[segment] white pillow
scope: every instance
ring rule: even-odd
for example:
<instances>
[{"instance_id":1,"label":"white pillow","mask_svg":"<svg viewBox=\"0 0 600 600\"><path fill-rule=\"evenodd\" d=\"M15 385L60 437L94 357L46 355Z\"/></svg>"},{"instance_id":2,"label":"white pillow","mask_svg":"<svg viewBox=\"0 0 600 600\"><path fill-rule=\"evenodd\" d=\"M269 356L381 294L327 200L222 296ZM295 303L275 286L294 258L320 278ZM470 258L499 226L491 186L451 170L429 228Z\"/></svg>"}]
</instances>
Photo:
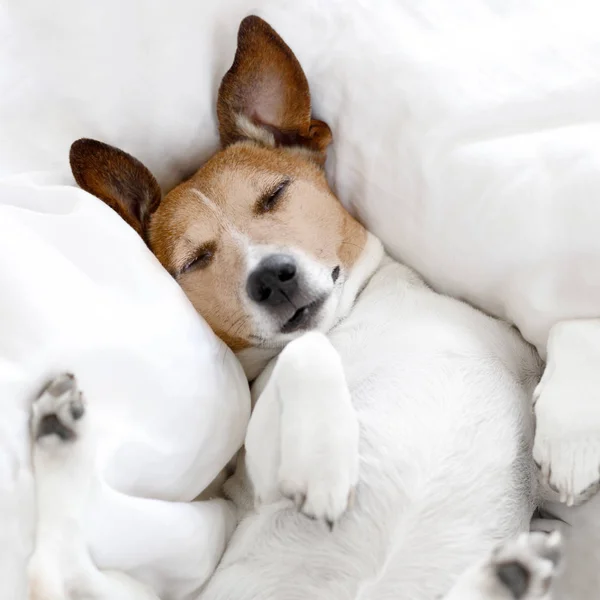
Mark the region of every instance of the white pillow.
<instances>
[{"instance_id":1,"label":"white pillow","mask_svg":"<svg viewBox=\"0 0 600 600\"><path fill-rule=\"evenodd\" d=\"M114 513L103 519L90 514L89 535L102 566L113 566L114 557L103 540L118 539L117 528L126 533L129 524L117 522L126 515L149 510L145 497L173 501L191 501L210 483L242 443L249 414L248 385L236 359L199 318L179 288L135 234L110 209L80 190L31 175L0 182L0 323L0 394L4 408L0 428L0 568L5 598L23 598L22 581L13 581L24 573L24 560L31 548L32 508L32 479L29 471L28 414L31 400L49 375L66 370L76 373L85 392L95 427L100 430L98 459L102 479L115 490L131 496L128 512ZM197 532L187 556L197 570L196 589L218 561L233 522L227 507L203 503L190 512L169 501L162 507L153 505L156 526ZM131 548L127 556L127 569L134 573L162 560L159 540L154 540L154 547ZM133 525L138 532L126 534L117 551L124 556L129 538L144 538L146 526ZM174 575L157 577L159 587ZM169 581L169 592L175 592L179 583Z\"/></svg>"},{"instance_id":2,"label":"white pillow","mask_svg":"<svg viewBox=\"0 0 600 600\"><path fill-rule=\"evenodd\" d=\"M305 1L297 4L287 0L265 14L293 48L306 71L313 92L316 114L333 126L334 144L328 167L339 196L383 240L388 250L427 278L436 288L512 321L544 357L549 329L559 320L600 316L600 38L597 25L600 19L600 4L594 0L498 2L494 0L381 0L377 3Z\"/></svg>"}]
</instances>

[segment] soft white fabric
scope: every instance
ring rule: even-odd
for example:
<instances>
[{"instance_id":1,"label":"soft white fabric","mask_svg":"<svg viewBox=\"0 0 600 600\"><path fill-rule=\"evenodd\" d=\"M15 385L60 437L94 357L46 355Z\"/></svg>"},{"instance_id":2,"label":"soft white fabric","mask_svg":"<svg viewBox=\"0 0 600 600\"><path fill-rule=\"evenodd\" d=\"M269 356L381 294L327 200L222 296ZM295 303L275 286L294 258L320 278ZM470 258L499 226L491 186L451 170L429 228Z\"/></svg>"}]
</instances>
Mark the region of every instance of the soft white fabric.
<instances>
[{"instance_id":1,"label":"soft white fabric","mask_svg":"<svg viewBox=\"0 0 600 600\"><path fill-rule=\"evenodd\" d=\"M328 2L301 2L291 23L290 11L280 10L271 20L297 52L312 85L317 114L333 125L335 144L329 168L341 199L354 209L394 255L422 273L437 288L515 323L544 356L549 328L558 320L600 316L600 38L596 24L600 18L600 4L592 0L463 0L448 2L441 0L381 0L375 9L372 2L343 2L343 9Z\"/></svg>"},{"instance_id":2,"label":"soft white fabric","mask_svg":"<svg viewBox=\"0 0 600 600\"><path fill-rule=\"evenodd\" d=\"M66 159L70 142L81 136L94 137L126 149L147 164L166 190L196 168L217 146L214 105L219 80L232 59L239 20L256 9L278 29L302 62L312 87L315 114L331 124L335 139L327 169L341 198L380 236L392 253L423 273L436 286L513 321L544 355L548 329L556 320L598 315L600 303L600 37L598 31L600 5L594 0L297 0L229 0L221 2L143 0L88 2L69 0L5 0L0 10L0 246L1 393L5 410L0 423L0 580L9 590L29 548L31 487L26 448L27 405L30 393L51 369L76 369L89 396L128 437L141 436L144 444L127 447L106 473L112 484L132 492L171 498L191 498L239 442L248 410L239 370L193 314L181 294L127 226L98 201L72 188Z\"/></svg>"},{"instance_id":3,"label":"soft white fabric","mask_svg":"<svg viewBox=\"0 0 600 600\"><path fill-rule=\"evenodd\" d=\"M149 506L145 498L189 501L196 497L220 471L242 442L249 414L248 385L235 357L201 321L175 282L168 276L132 230L122 226L116 214L75 187L52 183L49 178L29 175L0 182L0 393L4 413L0 423L0 580L3 599L23 599L24 560L31 549L32 507L32 479L29 469L28 418L30 402L48 377L65 369L76 373L87 396L94 424L99 430L99 469L105 482L116 490L141 499L122 500L128 505L108 517L95 511L90 515L89 536L100 550L107 548L103 540L118 540L120 530L125 538L116 548L125 564L115 564L114 551L101 555L102 566L125 567L135 573L169 548L151 547L128 548L128 540L143 537L152 524L175 531L194 532L198 581L184 585L197 588L219 558L233 518L226 508L204 503L196 505L193 512L171 502ZM177 590L182 582L171 582Z\"/></svg>"}]
</instances>

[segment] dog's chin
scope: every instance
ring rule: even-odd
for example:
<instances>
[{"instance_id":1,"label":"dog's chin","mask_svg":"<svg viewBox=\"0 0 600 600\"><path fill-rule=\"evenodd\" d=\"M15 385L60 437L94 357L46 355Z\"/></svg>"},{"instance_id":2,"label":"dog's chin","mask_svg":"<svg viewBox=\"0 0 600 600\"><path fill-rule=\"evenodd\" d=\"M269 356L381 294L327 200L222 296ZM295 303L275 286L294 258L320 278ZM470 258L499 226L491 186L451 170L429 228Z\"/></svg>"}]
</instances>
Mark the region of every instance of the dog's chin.
<instances>
[{"instance_id":1,"label":"dog's chin","mask_svg":"<svg viewBox=\"0 0 600 600\"><path fill-rule=\"evenodd\" d=\"M280 327L280 333L286 335L296 333L309 331L318 328L321 318L322 309L327 297L323 296L314 300L307 304L297 309L293 313Z\"/></svg>"},{"instance_id":2,"label":"dog's chin","mask_svg":"<svg viewBox=\"0 0 600 600\"><path fill-rule=\"evenodd\" d=\"M260 328L249 336L252 345L265 348L282 348L290 341L309 331L322 330L328 321L332 306L330 300L331 296L327 294L318 297L303 305L288 312L285 316L277 318L273 315L267 322L263 321Z\"/></svg>"}]
</instances>

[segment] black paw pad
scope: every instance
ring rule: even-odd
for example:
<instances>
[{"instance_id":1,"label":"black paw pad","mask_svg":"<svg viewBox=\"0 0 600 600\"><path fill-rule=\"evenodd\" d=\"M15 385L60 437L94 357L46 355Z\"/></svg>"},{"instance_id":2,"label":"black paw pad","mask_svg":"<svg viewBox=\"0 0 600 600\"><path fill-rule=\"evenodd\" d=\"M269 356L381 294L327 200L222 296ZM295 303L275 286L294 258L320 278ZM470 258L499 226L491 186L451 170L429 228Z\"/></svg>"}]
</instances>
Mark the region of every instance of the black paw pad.
<instances>
[{"instance_id":1,"label":"black paw pad","mask_svg":"<svg viewBox=\"0 0 600 600\"><path fill-rule=\"evenodd\" d=\"M70 441L74 440L76 436L74 432L63 424L59 419L56 414L48 414L43 417L39 423L36 438L37 439L50 435L56 435L63 441Z\"/></svg>"},{"instance_id":2,"label":"black paw pad","mask_svg":"<svg viewBox=\"0 0 600 600\"><path fill-rule=\"evenodd\" d=\"M524 597L528 590L531 577L529 570L525 568L522 564L513 561L500 564L496 566L496 572L499 579L509 590L515 599L518 600Z\"/></svg>"}]
</instances>

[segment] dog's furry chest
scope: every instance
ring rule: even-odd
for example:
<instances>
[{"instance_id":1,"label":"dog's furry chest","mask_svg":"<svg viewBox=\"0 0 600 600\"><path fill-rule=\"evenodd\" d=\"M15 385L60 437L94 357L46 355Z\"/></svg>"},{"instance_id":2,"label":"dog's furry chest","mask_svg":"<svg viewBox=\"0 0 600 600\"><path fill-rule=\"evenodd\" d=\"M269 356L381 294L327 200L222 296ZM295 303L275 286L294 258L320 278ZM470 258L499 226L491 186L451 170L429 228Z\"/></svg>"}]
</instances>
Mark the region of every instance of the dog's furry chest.
<instances>
[{"instance_id":1,"label":"dog's furry chest","mask_svg":"<svg viewBox=\"0 0 600 600\"><path fill-rule=\"evenodd\" d=\"M443 440L453 445L460 431L475 431L483 423L503 423L517 435L528 409L529 396L538 380L541 365L534 352L508 325L485 315L465 304L438 294L429 289L413 271L386 257L359 296L350 314L327 335L341 357L353 404L359 415L365 445L380 448L388 443L396 461L405 447L410 449L411 462L415 466L415 449L424 444L411 436L436 438L443 453ZM275 361L271 362L255 383L252 396L258 397L267 382ZM499 388L515 389L512 395L498 394ZM434 461L435 454L430 447L427 455Z\"/></svg>"},{"instance_id":2,"label":"dog's furry chest","mask_svg":"<svg viewBox=\"0 0 600 600\"><path fill-rule=\"evenodd\" d=\"M355 504L344 518L335 537L323 537L322 531L296 519L279 521L289 510L285 502L263 507L247 516L224 561L228 567L255 560L278 565L277 573L286 573L302 562L319 562L311 550L317 543L327 558L327 581L292 583L300 589L310 589L313 598L352 597L362 585L365 598L379 598L383 588L403 589L411 600L430 598L448 588L454 576L492 546L495 540L508 538L527 525L532 512L532 467L528 449L531 441L529 398L540 368L534 353L508 326L490 318L461 303L431 292L411 270L386 259L357 299L350 315L327 335L340 356L360 430L360 472ZM458 549L456 539L469 539L469 544ZM254 581L254 568L249 568L244 577ZM428 573L429 586L424 586L423 573ZM342 538L344 548L351 547L353 552L339 550ZM263 545L261 553L256 553L257 540ZM285 539L285 554L280 550Z\"/></svg>"},{"instance_id":3,"label":"dog's furry chest","mask_svg":"<svg viewBox=\"0 0 600 600\"><path fill-rule=\"evenodd\" d=\"M457 374L491 369L515 378L519 382L538 377L540 365L534 353L508 325L485 315L465 304L433 292L409 269L386 258L362 292L348 317L329 333L329 338L342 358L349 386L356 403L360 404L364 396L381 394L382 398L397 396L400 390L409 393L413 381L415 389L456 378ZM384 392L388 386L397 392L392 394Z\"/></svg>"},{"instance_id":4,"label":"dog's furry chest","mask_svg":"<svg viewBox=\"0 0 600 600\"><path fill-rule=\"evenodd\" d=\"M434 293L408 268L386 259L360 296L348 318L330 333L329 338L341 356L353 402L361 424L362 454L366 462L371 455L380 467L386 461L405 470L404 485L409 486L408 472L423 482L422 473L455 468L448 458L451 453L455 459L463 453L464 460L472 460L471 453L476 439L479 450L489 448L492 465L494 448L512 438L508 445L515 454L520 443L516 438L529 436L528 422L529 396L537 380L539 365L534 353L507 325L480 313L467 305Z\"/></svg>"}]
</instances>

